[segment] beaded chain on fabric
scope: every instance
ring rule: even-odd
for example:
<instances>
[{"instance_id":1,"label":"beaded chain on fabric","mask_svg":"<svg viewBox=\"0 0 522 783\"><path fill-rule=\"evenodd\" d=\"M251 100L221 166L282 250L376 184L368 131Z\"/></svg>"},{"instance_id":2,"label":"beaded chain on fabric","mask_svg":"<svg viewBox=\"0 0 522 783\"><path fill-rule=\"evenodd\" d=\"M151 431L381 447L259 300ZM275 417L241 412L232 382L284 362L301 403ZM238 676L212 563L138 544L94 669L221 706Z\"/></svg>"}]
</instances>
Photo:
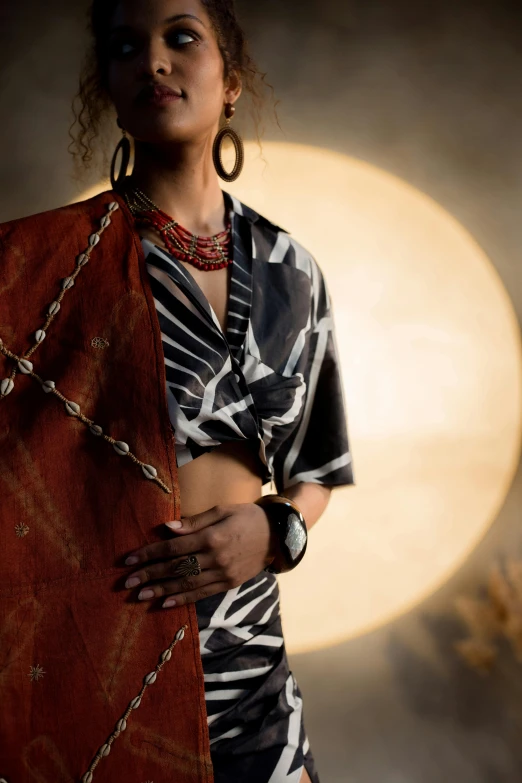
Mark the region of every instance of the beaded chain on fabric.
<instances>
[{"instance_id":1,"label":"beaded chain on fabric","mask_svg":"<svg viewBox=\"0 0 522 783\"><path fill-rule=\"evenodd\" d=\"M77 257L75 271L61 281L61 290L56 300L52 302L47 311L47 317L42 327L35 332L33 346L21 355L10 350L0 337L0 353L13 362L10 376L0 380L0 401L6 399L14 390L17 373L32 377L41 387L43 392L58 399L64 404L66 413L88 427L92 435L111 444L118 455L128 458L141 469L146 478L154 482L168 494L172 494L172 490L160 479L156 468L139 460L131 451L129 446L126 442L114 439L92 420L83 414L79 404L65 396L60 391L53 380L45 380L35 372L34 363L30 360L48 335L50 327L60 311L64 297L74 286L81 272L90 261L92 252L99 244L104 233L112 223L112 216L119 208L118 202L111 202L108 206L108 212L101 220L100 229L89 236L89 247Z\"/></svg>"},{"instance_id":2,"label":"beaded chain on fabric","mask_svg":"<svg viewBox=\"0 0 522 783\"><path fill-rule=\"evenodd\" d=\"M134 185L126 184L123 194L127 204L137 223L154 228L161 236L168 251L177 258L190 264L203 271L210 271L224 268L234 263L230 257L231 237L231 227L230 222L225 230L211 237L201 237L191 233L157 206L153 201Z\"/></svg>"}]
</instances>

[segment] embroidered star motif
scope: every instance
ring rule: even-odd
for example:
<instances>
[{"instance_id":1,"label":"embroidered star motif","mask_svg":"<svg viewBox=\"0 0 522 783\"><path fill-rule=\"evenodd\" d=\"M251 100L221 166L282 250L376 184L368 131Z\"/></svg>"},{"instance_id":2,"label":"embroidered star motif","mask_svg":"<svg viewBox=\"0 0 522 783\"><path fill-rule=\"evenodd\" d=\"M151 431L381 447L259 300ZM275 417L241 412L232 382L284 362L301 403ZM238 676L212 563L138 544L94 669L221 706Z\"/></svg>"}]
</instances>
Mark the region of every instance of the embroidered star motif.
<instances>
[{"instance_id":1,"label":"embroidered star motif","mask_svg":"<svg viewBox=\"0 0 522 783\"><path fill-rule=\"evenodd\" d=\"M91 343L92 347L104 350L108 347L109 347L109 342L105 339L100 337L96 337L92 339Z\"/></svg>"},{"instance_id":2,"label":"embroidered star motif","mask_svg":"<svg viewBox=\"0 0 522 783\"><path fill-rule=\"evenodd\" d=\"M21 538L25 537L28 533L30 528L23 523L19 524L15 525L16 536L20 538Z\"/></svg>"},{"instance_id":3,"label":"embroidered star motif","mask_svg":"<svg viewBox=\"0 0 522 783\"><path fill-rule=\"evenodd\" d=\"M39 664L35 666L31 666L29 675L32 682L40 680L46 672L43 669Z\"/></svg>"}]
</instances>

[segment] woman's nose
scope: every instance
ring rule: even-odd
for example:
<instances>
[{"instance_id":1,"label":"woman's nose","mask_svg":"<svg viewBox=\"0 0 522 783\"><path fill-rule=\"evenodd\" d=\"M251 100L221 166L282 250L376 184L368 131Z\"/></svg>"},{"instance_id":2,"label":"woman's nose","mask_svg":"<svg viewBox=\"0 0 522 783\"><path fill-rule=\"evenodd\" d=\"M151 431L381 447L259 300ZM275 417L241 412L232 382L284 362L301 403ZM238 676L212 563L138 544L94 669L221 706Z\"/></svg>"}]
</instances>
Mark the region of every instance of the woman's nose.
<instances>
[{"instance_id":1,"label":"woman's nose","mask_svg":"<svg viewBox=\"0 0 522 783\"><path fill-rule=\"evenodd\" d=\"M142 55L139 60L139 66L140 74L151 76L159 73L163 75L167 75L171 73L172 68L166 47L158 43L151 43L143 50Z\"/></svg>"}]
</instances>

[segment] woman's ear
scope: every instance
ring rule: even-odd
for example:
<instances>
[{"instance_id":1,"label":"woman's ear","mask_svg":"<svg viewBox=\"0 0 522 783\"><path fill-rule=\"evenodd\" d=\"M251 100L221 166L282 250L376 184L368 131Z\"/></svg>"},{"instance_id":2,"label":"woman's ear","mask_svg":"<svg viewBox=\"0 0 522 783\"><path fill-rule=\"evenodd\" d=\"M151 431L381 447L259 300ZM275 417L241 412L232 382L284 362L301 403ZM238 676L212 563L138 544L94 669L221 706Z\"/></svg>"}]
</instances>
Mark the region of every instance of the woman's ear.
<instances>
[{"instance_id":1,"label":"woman's ear","mask_svg":"<svg viewBox=\"0 0 522 783\"><path fill-rule=\"evenodd\" d=\"M242 82L241 77L238 71L231 70L226 80L225 87L225 98L227 103L235 104L242 92Z\"/></svg>"}]
</instances>

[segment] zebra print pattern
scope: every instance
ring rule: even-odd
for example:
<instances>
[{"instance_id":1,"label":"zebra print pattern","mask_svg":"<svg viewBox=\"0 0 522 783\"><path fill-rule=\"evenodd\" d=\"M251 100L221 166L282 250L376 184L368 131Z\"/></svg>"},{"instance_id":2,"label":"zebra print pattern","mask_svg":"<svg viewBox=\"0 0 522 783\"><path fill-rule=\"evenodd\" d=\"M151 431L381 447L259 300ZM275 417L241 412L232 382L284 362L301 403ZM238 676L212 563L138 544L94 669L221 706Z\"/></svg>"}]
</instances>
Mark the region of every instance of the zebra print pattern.
<instances>
[{"instance_id":1,"label":"zebra print pattern","mask_svg":"<svg viewBox=\"0 0 522 783\"><path fill-rule=\"evenodd\" d=\"M313 783L320 783L305 727L302 694L288 663L281 623L279 587L276 575L263 572L234 589L196 602L205 688L211 751L214 769L215 783L230 783L240 781L251 783L299 783L305 767Z\"/></svg>"},{"instance_id":2,"label":"zebra print pattern","mask_svg":"<svg viewBox=\"0 0 522 783\"><path fill-rule=\"evenodd\" d=\"M277 492L303 481L335 486L354 484L345 405L330 297L322 272L314 258L287 233L225 193L233 230L233 259L226 335L205 295L188 270L176 258L144 238L142 242L163 339L170 418L174 429L178 467L228 440L245 440L257 450L263 483L274 480Z\"/></svg>"},{"instance_id":3,"label":"zebra print pattern","mask_svg":"<svg viewBox=\"0 0 522 783\"><path fill-rule=\"evenodd\" d=\"M183 264L148 240L142 239L149 278L162 333L169 411L175 436L178 467L228 440L245 440L257 451L263 484L272 479L279 493L296 483L305 481L337 486L354 484L344 401L330 299L321 270L313 258L284 231L225 193L224 198L232 221L233 251L226 335L200 287ZM215 783L299 783L305 768L313 783L320 783L304 724L302 695L288 663L281 622L278 577L264 571L238 587L196 602L210 741Z\"/></svg>"}]
</instances>

